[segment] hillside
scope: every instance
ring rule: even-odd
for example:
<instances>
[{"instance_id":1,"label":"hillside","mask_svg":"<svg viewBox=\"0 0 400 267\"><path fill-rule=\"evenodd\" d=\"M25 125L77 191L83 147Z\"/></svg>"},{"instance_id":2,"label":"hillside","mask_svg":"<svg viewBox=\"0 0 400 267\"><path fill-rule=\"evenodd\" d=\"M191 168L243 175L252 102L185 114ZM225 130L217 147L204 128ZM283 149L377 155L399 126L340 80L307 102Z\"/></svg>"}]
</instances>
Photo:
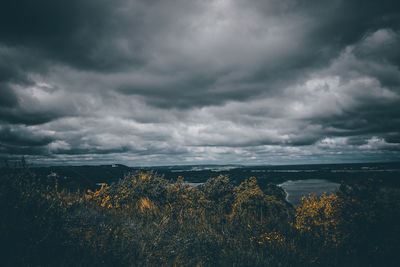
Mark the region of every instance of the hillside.
<instances>
[{"instance_id":1,"label":"hillside","mask_svg":"<svg viewBox=\"0 0 400 267\"><path fill-rule=\"evenodd\" d=\"M285 193L275 185L261 186L255 178L247 179L238 184L232 183L226 175L208 179L202 186L192 187L179 179L173 183L157 175L149 173L132 174L109 185L104 184L97 189L71 190L61 187L59 183L66 179L53 176L40 177L29 169L12 170L0 178L0 210L3 215L0 222L1 260L3 266L183 266L397 266L399 259L400 231L398 222L400 218L400 187L389 187L378 179L367 179L350 185L343 183L335 194L307 197L295 208L285 201Z\"/></svg>"}]
</instances>

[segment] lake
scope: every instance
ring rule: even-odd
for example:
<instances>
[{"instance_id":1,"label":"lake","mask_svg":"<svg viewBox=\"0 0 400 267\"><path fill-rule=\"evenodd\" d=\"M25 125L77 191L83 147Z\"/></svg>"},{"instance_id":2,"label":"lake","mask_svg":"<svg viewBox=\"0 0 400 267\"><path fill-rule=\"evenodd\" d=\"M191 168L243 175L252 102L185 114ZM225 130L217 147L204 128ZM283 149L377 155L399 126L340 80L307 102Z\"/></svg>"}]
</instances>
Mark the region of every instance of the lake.
<instances>
[{"instance_id":1,"label":"lake","mask_svg":"<svg viewBox=\"0 0 400 267\"><path fill-rule=\"evenodd\" d=\"M321 179L307 179L303 180L289 180L279 185L287 194L286 200L290 203L295 206L299 204L303 195L315 194L319 196L325 193L333 193L339 188L340 184Z\"/></svg>"}]
</instances>

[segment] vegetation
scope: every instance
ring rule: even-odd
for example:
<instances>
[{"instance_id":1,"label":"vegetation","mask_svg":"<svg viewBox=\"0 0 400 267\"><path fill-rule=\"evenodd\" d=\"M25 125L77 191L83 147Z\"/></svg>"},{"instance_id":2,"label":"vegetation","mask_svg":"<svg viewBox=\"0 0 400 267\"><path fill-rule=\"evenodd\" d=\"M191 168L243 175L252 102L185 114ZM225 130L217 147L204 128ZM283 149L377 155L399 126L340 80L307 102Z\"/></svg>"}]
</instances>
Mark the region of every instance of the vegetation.
<instances>
[{"instance_id":1,"label":"vegetation","mask_svg":"<svg viewBox=\"0 0 400 267\"><path fill-rule=\"evenodd\" d=\"M400 203L399 190L385 188L375 178L356 184L342 185L336 194L305 197L300 205L295 208L285 201L285 196L281 189L271 184L261 188L254 177L234 186L225 175L210 179L200 187L192 187L184 183L182 179L172 183L155 174L147 173L132 174L111 185L104 184L99 190L69 191L60 187L56 179L36 177L28 168L0 177L0 216L1 266L209 266L398 266L400 238Z\"/></svg>"}]
</instances>

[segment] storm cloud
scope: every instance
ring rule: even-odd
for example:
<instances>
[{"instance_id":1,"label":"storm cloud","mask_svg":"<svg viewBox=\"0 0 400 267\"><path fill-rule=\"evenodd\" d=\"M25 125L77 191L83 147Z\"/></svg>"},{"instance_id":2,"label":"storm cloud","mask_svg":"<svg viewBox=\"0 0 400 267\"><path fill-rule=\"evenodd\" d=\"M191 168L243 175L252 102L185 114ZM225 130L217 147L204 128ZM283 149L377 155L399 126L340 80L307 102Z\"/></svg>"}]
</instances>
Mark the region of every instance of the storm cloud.
<instances>
[{"instance_id":1,"label":"storm cloud","mask_svg":"<svg viewBox=\"0 0 400 267\"><path fill-rule=\"evenodd\" d=\"M10 158L24 155L35 164L91 164L118 162L133 166L205 163L278 164L330 162L400 161L400 5L394 0L371 1L349 0L273 0L265 1L221 0L191 1L175 0L159 1L123 0L109 1L103 0L39 1L4 1L0 14L0 158Z\"/></svg>"}]
</instances>

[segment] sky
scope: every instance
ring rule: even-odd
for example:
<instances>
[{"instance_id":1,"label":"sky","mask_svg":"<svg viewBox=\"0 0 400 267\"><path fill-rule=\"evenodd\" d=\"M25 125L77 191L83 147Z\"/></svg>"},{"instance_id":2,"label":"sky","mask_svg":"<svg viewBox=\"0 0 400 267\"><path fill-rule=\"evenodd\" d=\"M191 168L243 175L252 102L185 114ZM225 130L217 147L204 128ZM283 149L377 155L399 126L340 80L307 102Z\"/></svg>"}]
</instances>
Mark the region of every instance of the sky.
<instances>
[{"instance_id":1,"label":"sky","mask_svg":"<svg viewBox=\"0 0 400 267\"><path fill-rule=\"evenodd\" d=\"M14 159L22 156L35 165L72 165L118 163L135 166L198 164L242 164L246 165L400 161L400 4L398 0L165 0L77 0L61 1L4 0L0 12L0 159Z\"/></svg>"}]
</instances>

